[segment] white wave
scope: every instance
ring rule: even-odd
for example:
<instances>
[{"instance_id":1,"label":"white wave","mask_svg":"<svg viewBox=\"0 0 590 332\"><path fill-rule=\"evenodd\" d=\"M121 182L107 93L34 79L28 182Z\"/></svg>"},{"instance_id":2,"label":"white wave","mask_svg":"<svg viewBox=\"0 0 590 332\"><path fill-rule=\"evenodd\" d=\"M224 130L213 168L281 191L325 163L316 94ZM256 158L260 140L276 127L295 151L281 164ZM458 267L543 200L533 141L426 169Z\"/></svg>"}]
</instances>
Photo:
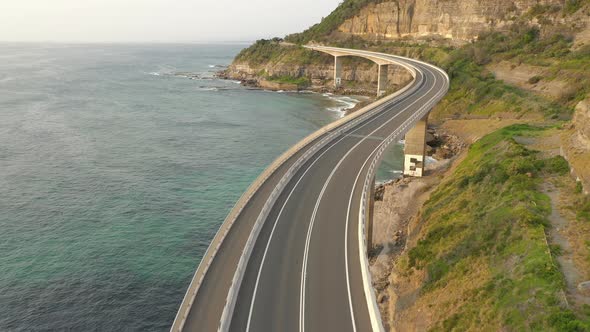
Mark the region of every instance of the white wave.
<instances>
[{"instance_id":1,"label":"white wave","mask_svg":"<svg viewBox=\"0 0 590 332\"><path fill-rule=\"evenodd\" d=\"M240 84L243 82L239 81L229 81L232 83L236 84Z\"/></svg>"},{"instance_id":2,"label":"white wave","mask_svg":"<svg viewBox=\"0 0 590 332\"><path fill-rule=\"evenodd\" d=\"M327 108L327 110L332 112L337 113L340 118L345 116L347 111L341 108L335 107L331 107L333 108Z\"/></svg>"},{"instance_id":3,"label":"white wave","mask_svg":"<svg viewBox=\"0 0 590 332\"><path fill-rule=\"evenodd\" d=\"M215 87L199 87L195 89L198 91L219 91L219 88Z\"/></svg>"},{"instance_id":4,"label":"white wave","mask_svg":"<svg viewBox=\"0 0 590 332\"><path fill-rule=\"evenodd\" d=\"M150 74L148 75L157 76L161 76L161 74L157 72L151 72L147 74Z\"/></svg>"},{"instance_id":5,"label":"white wave","mask_svg":"<svg viewBox=\"0 0 590 332\"><path fill-rule=\"evenodd\" d=\"M216 68L216 65L208 65L209 68Z\"/></svg>"},{"instance_id":6,"label":"white wave","mask_svg":"<svg viewBox=\"0 0 590 332\"><path fill-rule=\"evenodd\" d=\"M338 113L340 117L345 116L348 110L353 109L360 101L351 97L345 96L336 96L329 94L323 94L323 96L327 97L338 105L331 107L329 107L328 110Z\"/></svg>"},{"instance_id":7,"label":"white wave","mask_svg":"<svg viewBox=\"0 0 590 332\"><path fill-rule=\"evenodd\" d=\"M430 156L426 156L425 165L430 165L435 164L439 161L434 158Z\"/></svg>"},{"instance_id":8,"label":"white wave","mask_svg":"<svg viewBox=\"0 0 590 332\"><path fill-rule=\"evenodd\" d=\"M228 91L236 89L228 86L208 86L202 85L204 86L199 86L195 89L198 91Z\"/></svg>"}]
</instances>

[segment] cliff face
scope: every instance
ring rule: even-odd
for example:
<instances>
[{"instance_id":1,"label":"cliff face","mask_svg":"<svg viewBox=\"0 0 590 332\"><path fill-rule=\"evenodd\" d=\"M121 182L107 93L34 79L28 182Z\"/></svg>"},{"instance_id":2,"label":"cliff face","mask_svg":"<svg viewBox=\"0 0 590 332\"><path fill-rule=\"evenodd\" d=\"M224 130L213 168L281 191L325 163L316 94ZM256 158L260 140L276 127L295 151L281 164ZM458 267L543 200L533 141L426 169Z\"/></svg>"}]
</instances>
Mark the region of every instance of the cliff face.
<instances>
[{"instance_id":1,"label":"cliff face","mask_svg":"<svg viewBox=\"0 0 590 332\"><path fill-rule=\"evenodd\" d=\"M578 145L586 150L590 151L590 99L585 99L587 100L582 101L577 105L573 121L574 126L576 130L576 134L573 138Z\"/></svg>"},{"instance_id":2,"label":"cliff face","mask_svg":"<svg viewBox=\"0 0 590 332\"><path fill-rule=\"evenodd\" d=\"M563 6L564 0L492 0L488 1L474 0L398 0L369 5L362 9L359 14L345 21L338 29L340 33L359 36L366 38L378 38L395 39L405 37L436 37L450 39L463 42L476 39L481 32L492 29L504 29L513 24L517 18L530 11L533 6ZM544 19L560 21L556 11L554 16L545 14ZM532 24L537 19L531 18Z\"/></svg>"},{"instance_id":3,"label":"cliff face","mask_svg":"<svg viewBox=\"0 0 590 332\"><path fill-rule=\"evenodd\" d=\"M226 71L226 75L230 78L249 82L250 84L273 90L293 90L284 86L278 86L269 82L267 77L304 77L308 78L312 85L308 87L320 91L331 91L333 88L333 81L334 69L331 62L310 64L304 65L293 63L286 63L281 61L281 58L276 60L257 65L250 64L245 61L235 61ZM342 76L343 82L354 82L354 86L345 84L345 92L359 94L374 95L376 90L376 85L378 78L378 70L377 66L369 62L363 61L352 61L343 66ZM389 83L393 86L404 86L411 78L410 74L404 69L399 67L390 66L389 73Z\"/></svg>"},{"instance_id":4,"label":"cliff face","mask_svg":"<svg viewBox=\"0 0 590 332\"><path fill-rule=\"evenodd\" d=\"M580 102L575 109L574 117L572 121L571 128L563 134L563 152L572 167L574 173L582 184L585 194L590 193L590 98Z\"/></svg>"}]
</instances>

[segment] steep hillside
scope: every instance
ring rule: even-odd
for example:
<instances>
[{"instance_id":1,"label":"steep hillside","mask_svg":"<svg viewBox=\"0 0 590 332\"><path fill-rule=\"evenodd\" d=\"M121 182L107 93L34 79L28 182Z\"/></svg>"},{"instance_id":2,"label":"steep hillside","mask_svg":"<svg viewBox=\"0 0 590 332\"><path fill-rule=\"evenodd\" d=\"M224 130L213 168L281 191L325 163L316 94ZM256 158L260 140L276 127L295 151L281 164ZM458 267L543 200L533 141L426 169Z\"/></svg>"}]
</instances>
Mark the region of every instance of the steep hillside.
<instances>
[{"instance_id":1,"label":"steep hillside","mask_svg":"<svg viewBox=\"0 0 590 332\"><path fill-rule=\"evenodd\" d=\"M408 248L396 262L386 285L393 302L389 304L391 312L386 313L387 325L398 331L468 331L590 331L590 307L568 301L565 294L566 284L557 259L566 250L550 239L552 204L548 196L542 193L541 187L547 178L565 176L569 170L567 163L561 156L548 157L519 143L542 135L549 129L518 124L490 134L471 146L467 156L454 171L432 194L410 226ZM589 200L569 194L570 204L580 200L578 211L585 211ZM590 234L590 219L585 217L577 231L583 233L582 239ZM579 251L583 261L590 259L590 246Z\"/></svg>"},{"instance_id":2,"label":"steep hillside","mask_svg":"<svg viewBox=\"0 0 590 332\"><path fill-rule=\"evenodd\" d=\"M224 73L228 78L244 81L248 84L270 89L283 90L312 89L318 91L333 91L333 57L325 54L308 50L298 45L284 43L280 40L259 40L252 46L239 53L232 64ZM338 92L342 94L351 94L374 95L377 81L377 71L375 66L372 62L359 58L348 57L343 59L343 88ZM400 68L392 68L389 73L389 81L393 89L406 83L411 78L408 72ZM275 86L276 82L281 84Z\"/></svg>"},{"instance_id":3,"label":"steep hillside","mask_svg":"<svg viewBox=\"0 0 590 332\"><path fill-rule=\"evenodd\" d=\"M433 1L423 0L405 1L401 0L370 5L362 9L359 14L347 20L339 26L337 31L342 34L357 35L368 38L387 39L395 39L407 37L420 38L441 38L465 42L475 40L482 31L493 29L504 29L512 24L531 7L538 4L537 0L521 1L516 2L507 0L493 1L464 1L459 0L449 1ZM542 5L552 6L561 4L561 0L541 1Z\"/></svg>"},{"instance_id":4,"label":"steep hillside","mask_svg":"<svg viewBox=\"0 0 590 332\"><path fill-rule=\"evenodd\" d=\"M249 81L253 85L264 85L270 81L297 82L297 88L312 88L316 90L330 90L332 85L332 58L303 49L297 45L312 42L326 43L334 46L351 47L416 54L416 47L435 47L447 53L455 48L494 33L507 36L497 38L511 38L515 31L521 32L527 29L534 29L534 35L528 36L542 46L556 40L558 47L580 47L590 39L589 20L587 5L588 0L527 0L515 1L499 0L486 2L471 0L417 1L346 0L333 12L319 23L301 33L289 35L285 39L261 40L239 54L226 73L227 77ZM377 77L377 70L375 64L359 59L351 59L344 66L345 91L368 93L374 90ZM409 78L402 69L394 69L390 76L395 84L402 84ZM529 50L513 44L511 46L533 55L544 50ZM435 62L442 59L432 58L427 54L417 54L422 58ZM483 65L480 52L477 60Z\"/></svg>"}]
</instances>

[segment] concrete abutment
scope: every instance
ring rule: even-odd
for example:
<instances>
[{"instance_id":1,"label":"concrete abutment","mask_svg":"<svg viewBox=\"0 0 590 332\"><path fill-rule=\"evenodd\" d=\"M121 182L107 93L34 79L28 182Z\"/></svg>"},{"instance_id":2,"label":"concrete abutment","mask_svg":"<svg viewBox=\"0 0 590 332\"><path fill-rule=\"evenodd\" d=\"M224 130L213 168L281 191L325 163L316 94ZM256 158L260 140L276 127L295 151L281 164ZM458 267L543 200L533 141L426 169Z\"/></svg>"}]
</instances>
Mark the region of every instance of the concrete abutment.
<instances>
[{"instance_id":1,"label":"concrete abutment","mask_svg":"<svg viewBox=\"0 0 590 332\"><path fill-rule=\"evenodd\" d=\"M404 160L404 176L422 177L424 174L425 161L426 143L426 138L428 123L428 113L422 118L421 118L411 130L405 135Z\"/></svg>"},{"instance_id":2,"label":"concrete abutment","mask_svg":"<svg viewBox=\"0 0 590 332\"><path fill-rule=\"evenodd\" d=\"M342 60L340 56L335 56L334 75L334 84L335 88L339 88L341 86L342 82Z\"/></svg>"},{"instance_id":3,"label":"concrete abutment","mask_svg":"<svg viewBox=\"0 0 590 332\"><path fill-rule=\"evenodd\" d=\"M388 71L389 65L385 64L383 65L378 65L378 81L377 96L379 97L383 95L386 92L388 83Z\"/></svg>"}]
</instances>

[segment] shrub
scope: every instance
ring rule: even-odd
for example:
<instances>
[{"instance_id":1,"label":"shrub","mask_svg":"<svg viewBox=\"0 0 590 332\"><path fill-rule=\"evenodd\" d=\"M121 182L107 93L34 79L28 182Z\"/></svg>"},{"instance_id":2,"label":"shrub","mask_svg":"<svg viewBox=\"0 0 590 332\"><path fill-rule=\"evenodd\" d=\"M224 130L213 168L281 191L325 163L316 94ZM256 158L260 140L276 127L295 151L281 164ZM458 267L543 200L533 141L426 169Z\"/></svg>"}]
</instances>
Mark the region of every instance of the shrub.
<instances>
[{"instance_id":1,"label":"shrub","mask_svg":"<svg viewBox=\"0 0 590 332\"><path fill-rule=\"evenodd\" d=\"M428 265L427 269L428 275L428 280L425 286L424 285L424 290L428 290L433 287L435 283L443 278L450 270L450 266L443 260L439 259Z\"/></svg>"},{"instance_id":2,"label":"shrub","mask_svg":"<svg viewBox=\"0 0 590 332\"><path fill-rule=\"evenodd\" d=\"M562 175L568 174L570 171L570 167L568 162L561 156L556 156L551 158L550 158L545 161L545 168L551 173Z\"/></svg>"},{"instance_id":3,"label":"shrub","mask_svg":"<svg viewBox=\"0 0 590 332\"><path fill-rule=\"evenodd\" d=\"M566 0L564 8L564 12L567 14L572 14L578 11L582 6L584 2L584 0Z\"/></svg>"},{"instance_id":4,"label":"shrub","mask_svg":"<svg viewBox=\"0 0 590 332\"><path fill-rule=\"evenodd\" d=\"M544 78L541 76L535 75L537 76L534 76L530 78L529 77L528 83L531 84L535 84L539 82Z\"/></svg>"},{"instance_id":5,"label":"shrub","mask_svg":"<svg viewBox=\"0 0 590 332\"><path fill-rule=\"evenodd\" d=\"M578 193L578 194L583 192L583 186L581 182L582 181L577 181L576 183L575 192Z\"/></svg>"},{"instance_id":6,"label":"shrub","mask_svg":"<svg viewBox=\"0 0 590 332\"><path fill-rule=\"evenodd\" d=\"M590 326L588 324L581 321L577 319L574 313L569 310L565 310L565 311L553 313L548 317L548 321L550 325L559 331L568 332L584 332L590 330Z\"/></svg>"},{"instance_id":7,"label":"shrub","mask_svg":"<svg viewBox=\"0 0 590 332\"><path fill-rule=\"evenodd\" d=\"M577 215L577 219L581 221L590 222L590 199L586 199L579 205Z\"/></svg>"}]
</instances>

